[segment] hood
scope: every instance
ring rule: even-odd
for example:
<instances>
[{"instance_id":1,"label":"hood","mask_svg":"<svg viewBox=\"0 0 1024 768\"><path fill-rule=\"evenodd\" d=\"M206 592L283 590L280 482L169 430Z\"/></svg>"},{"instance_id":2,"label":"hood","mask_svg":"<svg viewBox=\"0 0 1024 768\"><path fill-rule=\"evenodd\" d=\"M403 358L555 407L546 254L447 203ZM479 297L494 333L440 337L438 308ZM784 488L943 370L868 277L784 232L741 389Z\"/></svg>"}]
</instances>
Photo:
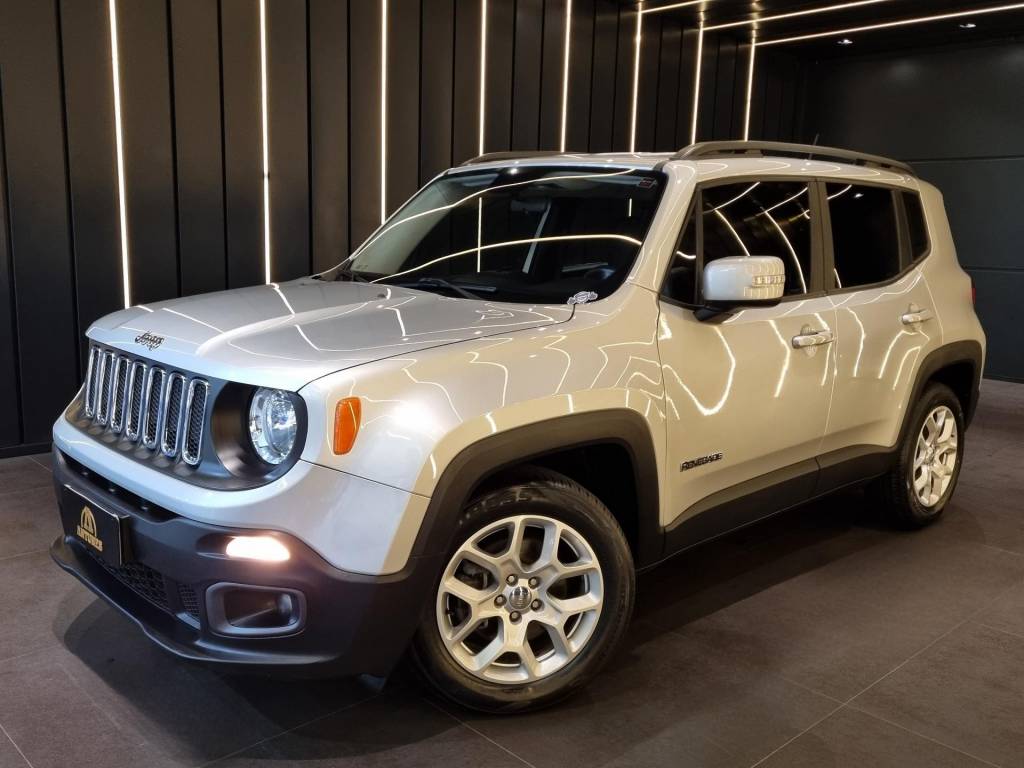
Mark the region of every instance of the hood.
<instances>
[{"instance_id":1,"label":"hood","mask_svg":"<svg viewBox=\"0 0 1024 768\"><path fill-rule=\"evenodd\" d=\"M88 336L95 341L174 367L217 378L296 391L312 380L346 368L394 356L409 355L428 348L564 322L572 316L572 307L500 303L460 299L393 286L348 282L328 282L307 278L296 281L227 291L132 307L100 319L89 329Z\"/></svg>"}]
</instances>

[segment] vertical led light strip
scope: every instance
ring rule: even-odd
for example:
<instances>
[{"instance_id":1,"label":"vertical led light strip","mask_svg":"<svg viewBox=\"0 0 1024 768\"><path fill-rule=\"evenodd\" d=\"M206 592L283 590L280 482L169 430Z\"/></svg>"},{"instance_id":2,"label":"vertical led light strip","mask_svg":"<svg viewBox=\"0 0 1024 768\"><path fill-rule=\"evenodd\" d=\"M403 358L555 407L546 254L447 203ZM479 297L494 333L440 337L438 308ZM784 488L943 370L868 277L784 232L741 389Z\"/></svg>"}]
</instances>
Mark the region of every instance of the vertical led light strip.
<instances>
[{"instance_id":1,"label":"vertical led light strip","mask_svg":"<svg viewBox=\"0 0 1024 768\"><path fill-rule=\"evenodd\" d=\"M752 90L755 71L755 59L757 46L756 31L752 31L749 61L747 77L745 100L745 110L743 134L743 141L749 140L749 135L752 101Z\"/></svg>"},{"instance_id":2,"label":"vertical led light strip","mask_svg":"<svg viewBox=\"0 0 1024 768\"><path fill-rule=\"evenodd\" d=\"M487 34L488 0L481 0L480 55L479 85L478 108L479 115L478 130L478 154L483 155L485 151L485 125L487 58ZM482 212L483 196L477 198L478 213L477 220L477 273L482 271Z\"/></svg>"},{"instance_id":3,"label":"vertical led light strip","mask_svg":"<svg viewBox=\"0 0 1024 768\"><path fill-rule=\"evenodd\" d=\"M260 53L261 75L262 143L264 221L264 252L265 284L271 284L271 258L270 213L269 160L269 129L268 106L267 63L266 6L266 0L260 0L259 6L260 22Z\"/></svg>"},{"instance_id":4,"label":"vertical led light strip","mask_svg":"<svg viewBox=\"0 0 1024 768\"><path fill-rule=\"evenodd\" d=\"M387 67L388 45L388 0L381 0L381 60L380 65L381 73L380 114L380 218L382 225L387 217L387 207L386 203L387 195L387 102L388 88Z\"/></svg>"},{"instance_id":5,"label":"vertical led light strip","mask_svg":"<svg viewBox=\"0 0 1024 768\"><path fill-rule=\"evenodd\" d=\"M698 115L699 108L703 45L704 35L704 27L702 23L698 29L693 94L693 100L691 122L691 143L696 143L697 139Z\"/></svg>"},{"instance_id":6,"label":"vertical led light strip","mask_svg":"<svg viewBox=\"0 0 1024 768\"><path fill-rule=\"evenodd\" d=\"M124 307L128 308L131 304L130 280L127 223L123 139L120 88L118 43L117 27L116 0L109 0L109 14L114 110L116 156L118 184L123 292Z\"/></svg>"},{"instance_id":7,"label":"vertical led light strip","mask_svg":"<svg viewBox=\"0 0 1024 768\"><path fill-rule=\"evenodd\" d=\"M638 5L636 24L632 99L631 116L630 139L629 153L634 153L636 150L636 136L639 80L640 55L641 51L642 33L643 4L641 1Z\"/></svg>"},{"instance_id":8,"label":"vertical led light strip","mask_svg":"<svg viewBox=\"0 0 1024 768\"><path fill-rule=\"evenodd\" d=\"M485 138L486 76L487 72L487 32L488 10L488 0L481 0L480 59L479 86L479 101L478 154L484 154Z\"/></svg>"},{"instance_id":9,"label":"vertical led light strip","mask_svg":"<svg viewBox=\"0 0 1024 768\"><path fill-rule=\"evenodd\" d=\"M563 71L560 151L565 152L566 148L569 82L571 47L572 0L566 0Z\"/></svg>"}]
</instances>

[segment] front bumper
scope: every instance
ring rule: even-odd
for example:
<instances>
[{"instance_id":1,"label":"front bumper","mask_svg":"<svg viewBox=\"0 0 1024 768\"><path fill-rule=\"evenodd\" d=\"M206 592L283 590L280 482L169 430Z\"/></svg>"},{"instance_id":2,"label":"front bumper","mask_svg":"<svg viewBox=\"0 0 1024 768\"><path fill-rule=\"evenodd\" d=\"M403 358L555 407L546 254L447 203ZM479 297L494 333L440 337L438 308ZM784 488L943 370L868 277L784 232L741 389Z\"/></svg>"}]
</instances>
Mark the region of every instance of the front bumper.
<instances>
[{"instance_id":1,"label":"front bumper","mask_svg":"<svg viewBox=\"0 0 1024 768\"><path fill-rule=\"evenodd\" d=\"M52 545L51 554L56 563L137 624L156 643L180 657L246 667L286 666L327 668L330 673L387 675L402 655L429 601L430 587L439 566L439 557L410 558L405 569L393 575L371 576L336 569L294 535L272 532L290 549L290 559L280 564L228 559L209 542L247 533L269 533L261 530L247 531L194 521L157 508L55 451L54 480L64 519L78 514L79 508L68 509L78 495L125 519L127 561L118 568L104 563L73 535L62 535ZM277 636L248 637L228 636L217 630L211 587L224 584L256 586L301 596L302 621L292 629Z\"/></svg>"}]
</instances>

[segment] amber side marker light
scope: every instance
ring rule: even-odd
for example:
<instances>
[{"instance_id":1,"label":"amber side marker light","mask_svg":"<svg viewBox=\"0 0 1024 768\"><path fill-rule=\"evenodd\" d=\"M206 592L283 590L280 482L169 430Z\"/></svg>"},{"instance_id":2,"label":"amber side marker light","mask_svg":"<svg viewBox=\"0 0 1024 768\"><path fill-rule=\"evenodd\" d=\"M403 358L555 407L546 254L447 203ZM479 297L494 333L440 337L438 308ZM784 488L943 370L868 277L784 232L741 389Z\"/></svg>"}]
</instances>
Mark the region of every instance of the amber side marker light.
<instances>
[{"instance_id":1,"label":"amber side marker light","mask_svg":"<svg viewBox=\"0 0 1024 768\"><path fill-rule=\"evenodd\" d=\"M348 397L339 401L336 406L333 442L333 450L336 455L346 454L352 449L360 428L361 418L361 400L357 397Z\"/></svg>"}]
</instances>

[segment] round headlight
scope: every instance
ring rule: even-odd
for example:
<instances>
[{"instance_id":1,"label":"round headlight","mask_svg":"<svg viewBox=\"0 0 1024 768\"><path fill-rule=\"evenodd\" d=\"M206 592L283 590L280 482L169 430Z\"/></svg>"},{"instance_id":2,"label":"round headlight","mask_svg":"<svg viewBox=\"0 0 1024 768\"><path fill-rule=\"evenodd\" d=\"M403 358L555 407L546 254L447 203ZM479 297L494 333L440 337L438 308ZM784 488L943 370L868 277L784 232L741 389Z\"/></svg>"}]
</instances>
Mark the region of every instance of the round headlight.
<instances>
[{"instance_id":1,"label":"round headlight","mask_svg":"<svg viewBox=\"0 0 1024 768\"><path fill-rule=\"evenodd\" d=\"M253 447L260 458L270 464L278 464L288 457L294 446L297 433L297 416L294 404L286 392L274 389L260 388L255 393L252 399L249 412L249 431Z\"/></svg>"}]
</instances>

